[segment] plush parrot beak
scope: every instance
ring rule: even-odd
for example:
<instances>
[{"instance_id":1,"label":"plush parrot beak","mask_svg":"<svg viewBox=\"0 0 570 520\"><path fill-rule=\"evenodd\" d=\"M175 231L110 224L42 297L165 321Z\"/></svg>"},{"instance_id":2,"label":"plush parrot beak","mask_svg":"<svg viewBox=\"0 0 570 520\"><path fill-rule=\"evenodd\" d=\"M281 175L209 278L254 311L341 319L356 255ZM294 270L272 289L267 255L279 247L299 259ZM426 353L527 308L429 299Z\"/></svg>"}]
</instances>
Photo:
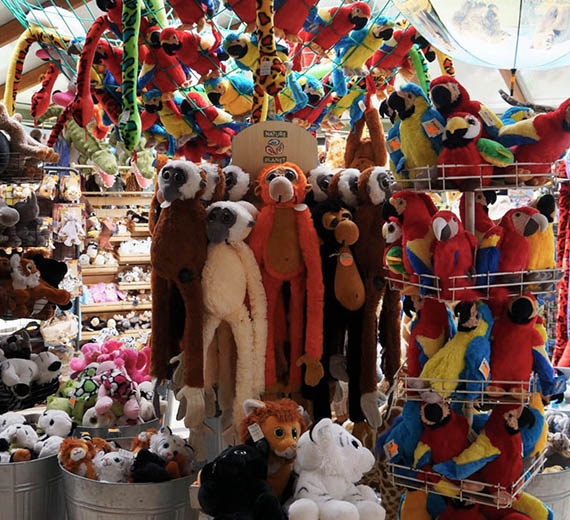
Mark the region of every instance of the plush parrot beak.
<instances>
[{"instance_id":1,"label":"plush parrot beak","mask_svg":"<svg viewBox=\"0 0 570 520\"><path fill-rule=\"evenodd\" d=\"M434 233L435 237L438 241L442 241L449 240L452 236L452 230L448 221L441 217L437 217L433 222L432 226Z\"/></svg>"},{"instance_id":2,"label":"plush parrot beak","mask_svg":"<svg viewBox=\"0 0 570 520\"><path fill-rule=\"evenodd\" d=\"M468 128L468 124L466 120L462 117L453 117L449 119L446 125L446 133L452 135L459 131L464 130L466 132Z\"/></svg>"},{"instance_id":3,"label":"plush parrot beak","mask_svg":"<svg viewBox=\"0 0 570 520\"><path fill-rule=\"evenodd\" d=\"M547 229L548 225L548 221L544 215L540 214L535 214L530 217L524 229L523 235L526 237L530 236L539 231L543 232Z\"/></svg>"}]
</instances>

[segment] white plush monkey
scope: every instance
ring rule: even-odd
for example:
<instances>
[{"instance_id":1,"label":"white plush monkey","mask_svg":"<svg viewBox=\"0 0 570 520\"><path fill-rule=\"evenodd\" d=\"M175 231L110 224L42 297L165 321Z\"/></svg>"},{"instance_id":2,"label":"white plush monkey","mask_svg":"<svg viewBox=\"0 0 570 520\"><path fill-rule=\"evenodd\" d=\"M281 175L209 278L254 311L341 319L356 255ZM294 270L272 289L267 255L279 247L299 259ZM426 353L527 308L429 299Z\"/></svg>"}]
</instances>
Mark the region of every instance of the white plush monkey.
<instances>
[{"instance_id":1,"label":"white plush monkey","mask_svg":"<svg viewBox=\"0 0 570 520\"><path fill-rule=\"evenodd\" d=\"M237 165L230 164L222 169L225 177L226 199L232 201L240 201L245 197L251 185L250 179L250 175Z\"/></svg>"}]
</instances>

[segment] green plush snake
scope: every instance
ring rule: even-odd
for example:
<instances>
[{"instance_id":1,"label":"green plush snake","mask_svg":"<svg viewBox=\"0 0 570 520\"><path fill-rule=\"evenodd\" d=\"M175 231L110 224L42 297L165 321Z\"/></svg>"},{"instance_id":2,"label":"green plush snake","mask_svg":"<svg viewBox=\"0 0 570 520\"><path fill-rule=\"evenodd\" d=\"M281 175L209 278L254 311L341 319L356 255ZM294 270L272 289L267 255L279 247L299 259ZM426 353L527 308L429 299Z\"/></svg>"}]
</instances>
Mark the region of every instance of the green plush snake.
<instances>
[{"instance_id":1,"label":"green plush snake","mask_svg":"<svg viewBox=\"0 0 570 520\"><path fill-rule=\"evenodd\" d=\"M419 84L424 92L429 96L429 84L430 82L427 62L423 54L419 51L417 47L413 46L408 53L418 79Z\"/></svg>"},{"instance_id":2,"label":"green plush snake","mask_svg":"<svg viewBox=\"0 0 570 520\"><path fill-rule=\"evenodd\" d=\"M122 81L122 105L123 109L119 123L120 135L126 148L131 151L135 148L140 138L142 127L137 101L138 49L138 45L141 17L141 0L123 0L122 18L123 40Z\"/></svg>"}]
</instances>

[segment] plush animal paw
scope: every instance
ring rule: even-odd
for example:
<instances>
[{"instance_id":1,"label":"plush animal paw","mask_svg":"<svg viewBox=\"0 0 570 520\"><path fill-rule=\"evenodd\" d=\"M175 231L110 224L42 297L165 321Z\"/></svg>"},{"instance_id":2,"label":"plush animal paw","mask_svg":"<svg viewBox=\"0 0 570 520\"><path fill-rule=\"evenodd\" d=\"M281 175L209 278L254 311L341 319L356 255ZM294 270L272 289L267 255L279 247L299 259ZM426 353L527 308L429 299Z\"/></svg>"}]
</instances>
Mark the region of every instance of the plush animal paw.
<instances>
[{"instance_id":1,"label":"plush animal paw","mask_svg":"<svg viewBox=\"0 0 570 520\"><path fill-rule=\"evenodd\" d=\"M300 499L291 504L288 512L289 520L319 520L319 509L316 503L309 499Z\"/></svg>"},{"instance_id":2,"label":"plush animal paw","mask_svg":"<svg viewBox=\"0 0 570 520\"><path fill-rule=\"evenodd\" d=\"M311 358L306 354L297 359L296 365L299 367L305 364L306 366L305 379L305 383L309 386L316 386L324 375L324 369L320 361Z\"/></svg>"},{"instance_id":3,"label":"plush animal paw","mask_svg":"<svg viewBox=\"0 0 570 520\"><path fill-rule=\"evenodd\" d=\"M177 392L176 397L182 407L184 403L185 408L184 423L187 428L192 429L197 427L202 424L206 416L205 413L205 401L203 389L190 387L185 385L182 389Z\"/></svg>"},{"instance_id":4,"label":"plush animal paw","mask_svg":"<svg viewBox=\"0 0 570 520\"><path fill-rule=\"evenodd\" d=\"M372 392L366 393L361 396L360 402L361 408L370 426L375 429L379 428L382 424L382 420L378 405L378 392Z\"/></svg>"}]
</instances>

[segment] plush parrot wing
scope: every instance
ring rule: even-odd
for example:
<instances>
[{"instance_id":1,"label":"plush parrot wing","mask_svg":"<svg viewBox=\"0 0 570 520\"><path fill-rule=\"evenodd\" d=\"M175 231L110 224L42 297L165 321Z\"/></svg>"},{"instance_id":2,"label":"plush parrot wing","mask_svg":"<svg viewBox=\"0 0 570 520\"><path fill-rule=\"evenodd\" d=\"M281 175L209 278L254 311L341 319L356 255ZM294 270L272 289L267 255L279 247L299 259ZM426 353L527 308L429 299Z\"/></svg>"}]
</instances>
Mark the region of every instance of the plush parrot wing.
<instances>
[{"instance_id":1,"label":"plush parrot wing","mask_svg":"<svg viewBox=\"0 0 570 520\"><path fill-rule=\"evenodd\" d=\"M430 446L421 441L417 445L414 454L414 467L420 469L427 465L431 465L432 461L432 454Z\"/></svg>"},{"instance_id":2,"label":"plush parrot wing","mask_svg":"<svg viewBox=\"0 0 570 520\"><path fill-rule=\"evenodd\" d=\"M447 461L434 466L434 470L453 480L458 480L467 478L481 469L488 463L500 456L501 451L494 445L483 430L479 435L475 441L459 455Z\"/></svg>"},{"instance_id":3,"label":"plush parrot wing","mask_svg":"<svg viewBox=\"0 0 570 520\"><path fill-rule=\"evenodd\" d=\"M533 118L522 120L516 123L502 126L499 130L498 135L498 141L503 145L509 147L535 143L540 141L540 136L534 126L534 116Z\"/></svg>"},{"instance_id":4,"label":"plush parrot wing","mask_svg":"<svg viewBox=\"0 0 570 520\"><path fill-rule=\"evenodd\" d=\"M542 444L538 451L539 445L543 439L543 435L545 426L544 410L540 393L534 393L528 408L534 419L533 423L523 426L520 430L521 438L523 446L523 458L524 458L534 453L540 453L544 447ZM544 444L546 444L546 439L544 439Z\"/></svg>"},{"instance_id":5,"label":"plush parrot wing","mask_svg":"<svg viewBox=\"0 0 570 520\"><path fill-rule=\"evenodd\" d=\"M477 252L476 261L476 270L477 274L485 274L498 272L500 257L500 252L499 245L504 233L503 227L495 226L487 231ZM483 285L487 284L487 279L483 276L478 276L477 281L478 285Z\"/></svg>"},{"instance_id":6,"label":"plush parrot wing","mask_svg":"<svg viewBox=\"0 0 570 520\"><path fill-rule=\"evenodd\" d=\"M504 167L513 163L514 159L513 153L498 142L484 138L479 138L476 144L477 149L484 160L493 165L499 167Z\"/></svg>"},{"instance_id":7,"label":"plush parrot wing","mask_svg":"<svg viewBox=\"0 0 570 520\"><path fill-rule=\"evenodd\" d=\"M235 74L237 75L228 76L230 82L232 87L241 95L253 96L253 81L240 74Z\"/></svg>"},{"instance_id":8,"label":"plush parrot wing","mask_svg":"<svg viewBox=\"0 0 570 520\"><path fill-rule=\"evenodd\" d=\"M421 373L421 377L427 379L431 379L430 386L440 395L447 397L456 389L458 376L464 370L465 362L464 360L465 346L460 344L462 336L460 335L450 340L429 359L426 362Z\"/></svg>"},{"instance_id":9,"label":"plush parrot wing","mask_svg":"<svg viewBox=\"0 0 570 520\"><path fill-rule=\"evenodd\" d=\"M401 150L400 131L400 121L397 121L392 128L388 131L386 139L386 145L387 151L393 164L395 168L395 173L397 173L402 169L405 162L405 158Z\"/></svg>"},{"instance_id":10,"label":"plush parrot wing","mask_svg":"<svg viewBox=\"0 0 570 520\"><path fill-rule=\"evenodd\" d=\"M537 374L540 384L541 393L546 397L554 394L556 383L556 375L549 358L544 345L534 346L532 351L533 359L533 370Z\"/></svg>"},{"instance_id":11,"label":"plush parrot wing","mask_svg":"<svg viewBox=\"0 0 570 520\"><path fill-rule=\"evenodd\" d=\"M423 114L421 118L422 127L422 131L426 137L430 139L432 146L436 152L440 152L442 145L442 138L445 128L446 122L442 115L435 109L428 107Z\"/></svg>"},{"instance_id":12,"label":"plush parrot wing","mask_svg":"<svg viewBox=\"0 0 570 520\"><path fill-rule=\"evenodd\" d=\"M431 254L431 246L430 242L433 240L433 236L426 236L415 239L406 241L405 249L407 257L415 273L420 274L432 274L431 259L430 252Z\"/></svg>"},{"instance_id":13,"label":"plush parrot wing","mask_svg":"<svg viewBox=\"0 0 570 520\"><path fill-rule=\"evenodd\" d=\"M387 253L385 259L385 264L389 271L395 274L402 275L406 274L403 261L403 251L401 245L395 245L390 248Z\"/></svg>"}]
</instances>

